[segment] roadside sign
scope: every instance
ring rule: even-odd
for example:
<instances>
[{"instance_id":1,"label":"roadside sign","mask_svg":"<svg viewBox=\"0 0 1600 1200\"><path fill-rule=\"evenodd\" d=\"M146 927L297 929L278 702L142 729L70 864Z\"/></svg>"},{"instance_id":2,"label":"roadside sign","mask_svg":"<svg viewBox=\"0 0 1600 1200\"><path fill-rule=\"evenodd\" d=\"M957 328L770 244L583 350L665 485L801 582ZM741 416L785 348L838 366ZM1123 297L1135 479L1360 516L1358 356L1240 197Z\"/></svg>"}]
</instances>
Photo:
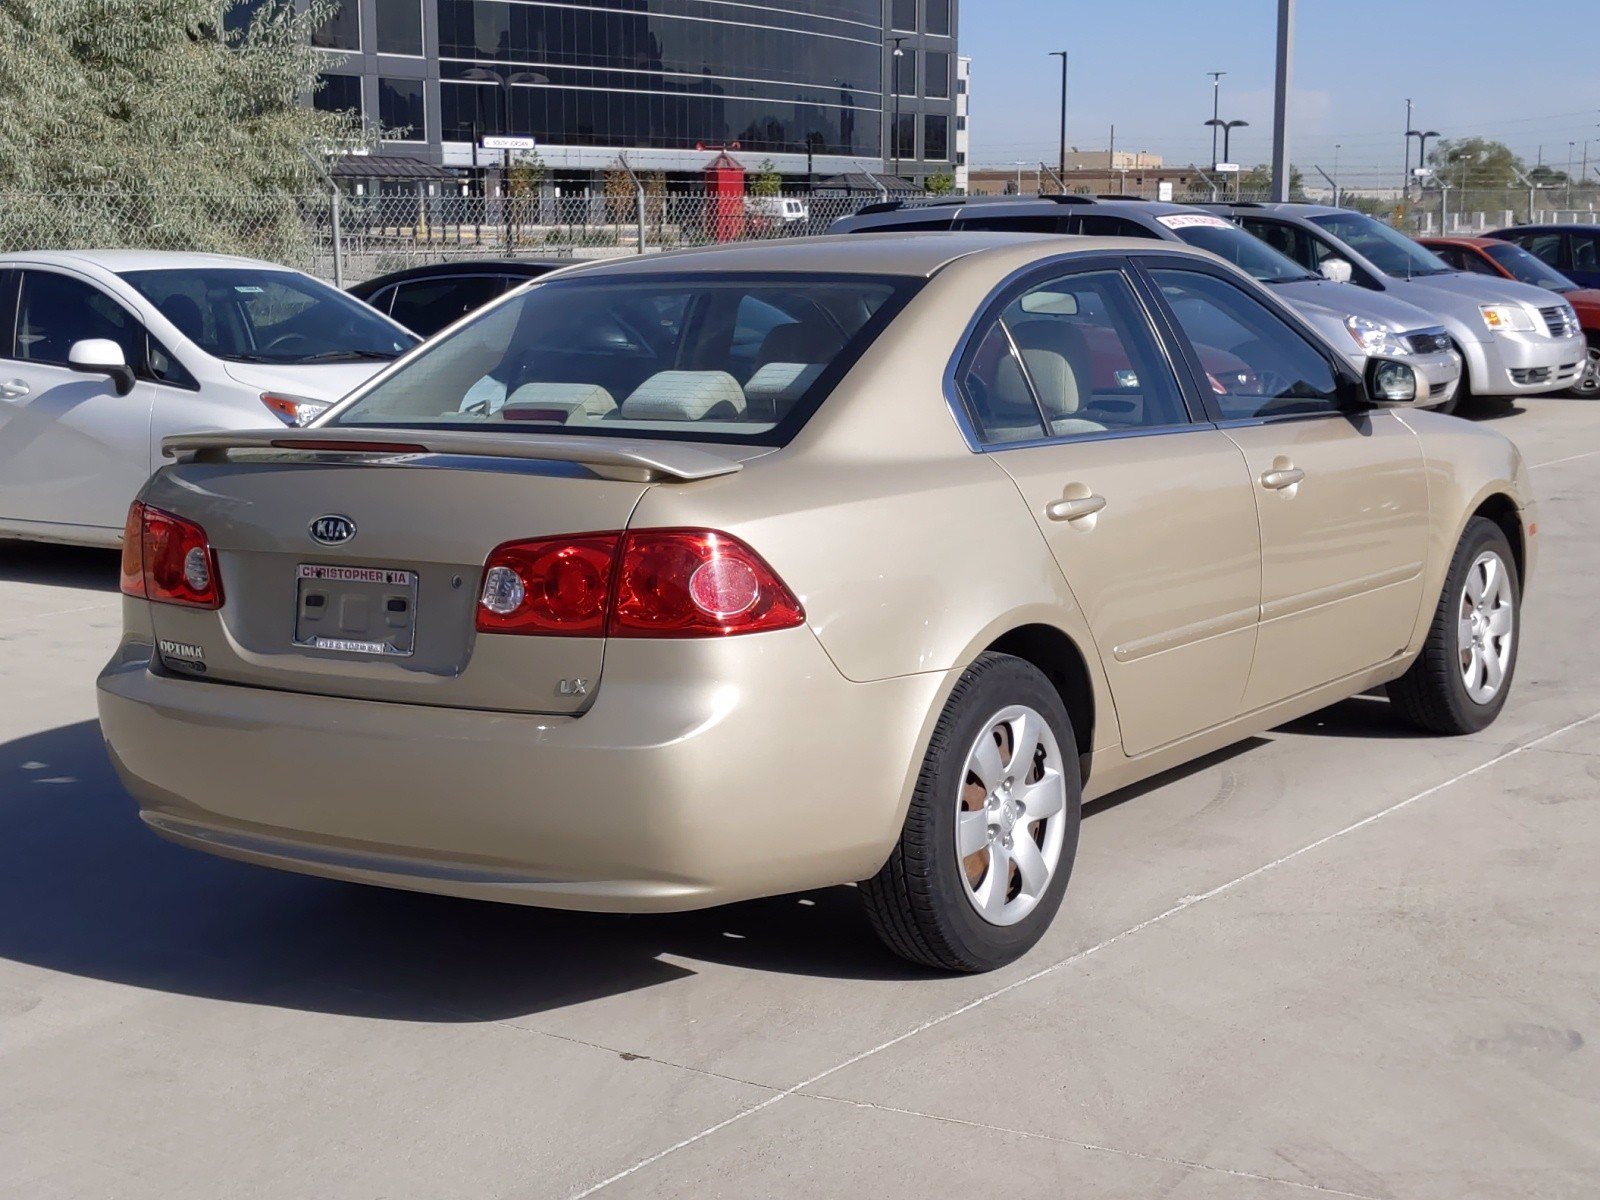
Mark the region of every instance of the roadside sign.
<instances>
[{"instance_id":1,"label":"roadside sign","mask_svg":"<svg viewBox=\"0 0 1600 1200\"><path fill-rule=\"evenodd\" d=\"M530 151L536 149L536 139L531 137L500 135L484 135L480 144L483 150L517 150Z\"/></svg>"},{"instance_id":2,"label":"roadside sign","mask_svg":"<svg viewBox=\"0 0 1600 1200\"><path fill-rule=\"evenodd\" d=\"M1215 169L1221 173L1239 173L1241 170L1240 164L1234 163L1223 162L1216 164Z\"/></svg>"},{"instance_id":3,"label":"roadside sign","mask_svg":"<svg viewBox=\"0 0 1600 1200\"><path fill-rule=\"evenodd\" d=\"M1162 202L1172 202L1174 195L1173 182L1169 181L1158 181L1158 200Z\"/></svg>"},{"instance_id":4,"label":"roadside sign","mask_svg":"<svg viewBox=\"0 0 1600 1200\"><path fill-rule=\"evenodd\" d=\"M1413 176L1419 178L1425 178L1433 174L1432 169L1427 167L1414 167L1412 171Z\"/></svg>"}]
</instances>

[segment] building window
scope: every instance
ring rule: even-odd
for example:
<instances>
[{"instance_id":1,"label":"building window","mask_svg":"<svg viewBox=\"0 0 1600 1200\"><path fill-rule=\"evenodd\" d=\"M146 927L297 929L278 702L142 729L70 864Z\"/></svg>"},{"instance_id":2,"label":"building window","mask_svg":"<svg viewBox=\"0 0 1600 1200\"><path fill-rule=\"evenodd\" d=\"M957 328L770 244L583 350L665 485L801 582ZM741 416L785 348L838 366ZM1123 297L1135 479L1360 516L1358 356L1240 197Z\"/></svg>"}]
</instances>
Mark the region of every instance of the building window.
<instances>
[{"instance_id":1,"label":"building window","mask_svg":"<svg viewBox=\"0 0 1600 1200\"><path fill-rule=\"evenodd\" d=\"M311 34L311 44L320 48L342 50L357 50L361 49L359 7L358 0L336 0L333 12L329 19Z\"/></svg>"},{"instance_id":2,"label":"building window","mask_svg":"<svg viewBox=\"0 0 1600 1200\"><path fill-rule=\"evenodd\" d=\"M951 32L951 21L950 0L926 0L924 12L925 30L928 34L939 36L949 36Z\"/></svg>"},{"instance_id":3,"label":"building window","mask_svg":"<svg viewBox=\"0 0 1600 1200\"><path fill-rule=\"evenodd\" d=\"M917 28L917 0L891 0L891 27L898 31L907 31L914 32Z\"/></svg>"},{"instance_id":4,"label":"building window","mask_svg":"<svg viewBox=\"0 0 1600 1200\"><path fill-rule=\"evenodd\" d=\"M313 95L313 108L326 112L353 112L359 117L363 110L361 94L361 76L326 73L320 76L321 85Z\"/></svg>"},{"instance_id":5,"label":"building window","mask_svg":"<svg viewBox=\"0 0 1600 1200\"><path fill-rule=\"evenodd\" d=\"M950 94L950 56L947 52L929 51L924 54L924 96L932 98L948 98Z\"/></svg>"},{"instance_id":6,"label":"building window","mask_svg":"<svg viewBox=\"0 0 1600 1200\"><path fill-rule=\"evenodd\" d=\"M898 56L893 57L895 90L896 94L907 96L917 95L917 58L915 50L907 50Z\"/></svg>"},{"instance_id":7,"label":"building window","mask_svg":"<svg viewBox=\"0 0 1600 1200\"><path fill-rule=\"evenodd\" d=\"M377 51L381 53L414 56L421 56L423 52L422 13L420 0L374 0Z\"/></svg>"},{"instance_id":8,"label":"building window","mask_svg":"<svg viewBox=\"0 0 1600 1200\"><path fill-rule=\"evenodd\" d=\"M895 125L895 145L893 149L893 157L898 160L916 159L916 114L901 114Z\"/></svg>"},{"instance_id":9,"label":"building window","mask_svg":"<svg viewBox=\"0 0 1600 1200\"><path fill-rule=\"evenodd\" d=\"M930 114L923 117L923 159L938 162L946 161L949 157L948 140L948 116Z\"/></svg>"},{"instance_id":10,"label":"building window","mask_svg":"<svg viewBox=\"0 0 1600 1200\"><path fill-rule=\"evenodd\" d=\"M380 77L379 82L379 117L385 140L423 142L427 141L424 93L424 82L419 79Z\"/></svg>"}]
</instances>

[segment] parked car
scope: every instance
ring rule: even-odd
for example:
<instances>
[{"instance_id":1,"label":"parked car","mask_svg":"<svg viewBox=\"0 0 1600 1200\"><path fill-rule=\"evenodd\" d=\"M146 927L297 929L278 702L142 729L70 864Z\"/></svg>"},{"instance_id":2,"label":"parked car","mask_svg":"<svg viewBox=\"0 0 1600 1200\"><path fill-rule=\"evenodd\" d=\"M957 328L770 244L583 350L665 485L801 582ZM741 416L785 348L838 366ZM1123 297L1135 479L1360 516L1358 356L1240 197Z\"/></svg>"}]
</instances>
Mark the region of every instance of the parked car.
<instances>
[{"instance_id":1,"label":"parked car","mask_svg":"<svg viewBox=\"0 0 1600 1200\"><path fill-rule=\"evenodd\" d=\"M1586 224L1530 225L1488 232L1487 237L1516 244L1583 287L1600 287L1600 225Z\"/></svg>"},{"instance_id":2,"label":"parked car","mask_svg":"<svg viewBox=\"0 0 1600 1200\"><path fill-rule=\"evenodd\" d=\"M174 432L302 423L417 342L413 335L342 293L302 273L256 260L217 255L135 251L60 252L0 254L0 536L94 545L118 545L128 503L158 463L160 440Z\"/></svg>"},{"instance_id":3,"label":"parked car","mask_svg":"<svg viewBox=\"0 0 1600 1200\"><path fill-rule=\"evenodd\" d=\"M478 898L607 911L676 910L857 881L877 932L902 956L948 970L988 970L1027 951L1056 914L1075 856L1081 803L1330 703L1384 684L1400 717L1441 734L1484 729L1504 706L1516 666L1521 590L1535 561L1535 505L1518 451L1492 429L1413 409L1419 380L1407 363L1373 356L1363 376L1275 294L1211 255L1179 245L954 233L781 240L585 265L516 291L378 376L306 429L180 435L130 511L123 569L125 632L98 685L100 718L115 767L156 833L207 852L316 875Z\"/></svg>"},{"instance_id":4,"label":"parked car","mask_svg":"<svg viewBox=\"0 0 1600 1200\"><path fill-rule=\"evenodd\" d=\"M1133 199L1068 195L1032 198L978 199L955 198L928 203L880 202L835 222L829 232L852 233L892 230L977 230L1149 238L1192 245L1215 253L1273 289L1345 354L1359 372L1371 354L1406 360L1425 380L1424 404L1450 412L1462 371L1460 356L1450 347L1448 335L1432 314L1400 300L1359 290L1314 274L1245 233L1229 220L1190 206Z\"/></svg>"},{"instance_id":5,"label":"parked car","mask_svg":"<svg viewBox=\"0 0 1600 1200\"><path fill-rule=\"evenodd\" d=\"M1587 346L1571 304L1525 284L1456 271L1426 248L1374 218L1355 211L1314 204L1241 202L1207 207L1228 214L1247 230L1311 270L1350 268L1352 283L1402 299L1433 312L1465 362L1462 392L1483 397L1508 397L1564 390L1577 382L1586 368Z\"/></svg>"},{"instance_id":6,"label":"parked car","mask_svg":"<svg viewBox=\"0 0 1600 1200\"><path fill-rule=\"evenodd\" d=\"M571 260L474 260L432 264L400 270L351 286L348 292L422 337L429 337L511 289L569 264Z\"/></svg>"},{"instance_id":7,"label":"parked car","mask_svg":"<svg viewBox=\"0 0 1600 1200\"><path fill-rule=\"evenodd\" d=\"M1573 307L1587 343L1587 366L1568 394L1584 398L1600 395L1600 289L1582 287L1514 242L1497 239L1459 236L1446 238L1421 238L1421 242L1455 269L1510 279L1558 293Z\"/></svg>"}]
</instances>

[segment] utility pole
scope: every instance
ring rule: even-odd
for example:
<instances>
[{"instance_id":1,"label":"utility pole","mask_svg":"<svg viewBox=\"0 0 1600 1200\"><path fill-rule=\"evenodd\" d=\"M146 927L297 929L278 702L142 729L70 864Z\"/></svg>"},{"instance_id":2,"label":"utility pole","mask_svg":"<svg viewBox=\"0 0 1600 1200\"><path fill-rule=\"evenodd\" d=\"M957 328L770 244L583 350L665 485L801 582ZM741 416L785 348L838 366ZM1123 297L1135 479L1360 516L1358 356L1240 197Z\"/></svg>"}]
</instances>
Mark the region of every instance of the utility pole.
<instances>
[{"instance_id":1,"label":"utility pole","mask_svg":"<svg viewBox=\"0 0 1600 1200\"><path fill-rule=\"evenodd\" d=\"M1213 79L1213 138L1211 159L1212 171L1215 172L1218 163L1217 150L1217 135L1215 123L1219 116L1219 96L1220 78L1228 72L1222 71L1206 72Z\"/></svg>"},{"instance_id":2,"label":"utility pole","mask_svg":"<svg viewBox=\"0 0 1600 1200\"><path fill-rule=\"evenodd\" d=\"M1326 180L1333 191L1333 206L1338 207L1340 198L1340 190L1336 179L1337 167L1335 165L1335 175L1330 175L1317 164L1313 164L1316 171Z\"/></svg>"},{"instance_id":3,"label":"utility pole","mask_svg":"<svg viewBox=\"0 0 1600 1200\"><path fill-rule=\"evenodd\" d=\"M1406 115L1404 143L1404 163L1401 188L1397 200L1397 204L1405 200L1409 193L1411 179L1410 150L1413 113L1413 102L1411 98L1406 98Z\"/></svg>"},{"instance_id":4,"label":"utility pole","mask_svg":"<svg viewBox=\"0 0 1600 1200\"><path fill-rule=\"evenodd\" d=\"M1339 173L1339 155L1343 144L1335 144L1334 148L1333 169L1333 184L1335 192L1334 201L1334 206L1338 208L1341 196L1341 190L1337 182Z\"/></svg>"},{"instance_id":5,"label":"utility pole","mask_svg":"<svg viewBox=\"0 0 1600 1200\"><path fill-rule=\"evenodd\" d=\"M900 145L899 141L900 121L900 65L904 55L902 44L906 39L898 36L890 39L893 45L891 60L891 68L893 99L893 121L891 126L890 137L893 160L893 175L898 178L900 170Z\"/></svg>"},{"instance_id":6,"label":"utility pole","mask_svg":"<svg viewBox=\"0 0 1600 1200\"><path fill-rule=\"evenodd\" d=\"M1272 180L1272 200L1285 203L1289 198L1291 164L1289 158L1288 106L1292 67L1294 10L1295 0L1278 0L1277 63L1275 93Z\"/></svg>"},{"instance_id":7,"label":"utility pole","mask_svg":"<svg viewBox=\"0 0 1600 1200\"><path fill-rule=\"evenodd\" d=\"M1566 207L1570 210L1572 206L1572 180L1573 154L1575 147L1575 141L1569 141L1569 154L1566 173Z\"/></svg>"},{"instance_id":8,"label":"utility pole","mask_svg":"<svg viewBox=\"0 0 1600 1200\"><path fill-rule=\"evenodd\" d=\"M1064 180L1066 169L1067 145L1068 62L1068 51L1061 50L1049 52L1050 56L1058 56L1061 60L1060 116L1059 133L1059 157L1058 170L1063 182L1063 191L1065 191Z\"/></svg>"},{"instance_id":9,"label":"utility pole","mask_svg":"<svg viewBox=\"0 0 1600 1200\"><path fill-rule=\"evenodd\" d=\"M1015 194L1022 195L1022 169L1026 164L1026 160L1015 160L1013 165L1016 167Z\"/></svg>"}]
</instances>

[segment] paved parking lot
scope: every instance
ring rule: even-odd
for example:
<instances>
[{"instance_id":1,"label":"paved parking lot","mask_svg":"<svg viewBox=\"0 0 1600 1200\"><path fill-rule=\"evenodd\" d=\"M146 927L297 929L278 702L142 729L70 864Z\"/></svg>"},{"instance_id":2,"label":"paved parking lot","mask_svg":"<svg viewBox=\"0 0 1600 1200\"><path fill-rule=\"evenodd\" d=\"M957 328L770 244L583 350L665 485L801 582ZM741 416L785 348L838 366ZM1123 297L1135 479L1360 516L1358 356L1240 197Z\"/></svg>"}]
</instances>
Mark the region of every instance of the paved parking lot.
<instances>
[{"instance_id":1,"label":"paved parking lot","mask_svg":"<svg viewBox=\"0 0 1600 1200\"><path fill-rule=\"evenodd\" d=\"M1600 405L1551 398L1478 414L1522 444L1541 500L1542 567L1529 595L1516 693L1499 723L1478 737L1438 741L1397 727L1380 698L1349 701L1092 807L1063 914L1035 953L984 978L934 978L891 960L870 935L849 888L683 916L622 918L559 914L390 892L268 872L179 850L145 833L107 766L94 719L93 679L117 632L116 559L106 554L0 544L0 1196L77 1198L742 1196L1279 1197L1592 1197L1600 1193L1600 648L1594 617L1600 568Z\"/></svg>"}]
</instances>

